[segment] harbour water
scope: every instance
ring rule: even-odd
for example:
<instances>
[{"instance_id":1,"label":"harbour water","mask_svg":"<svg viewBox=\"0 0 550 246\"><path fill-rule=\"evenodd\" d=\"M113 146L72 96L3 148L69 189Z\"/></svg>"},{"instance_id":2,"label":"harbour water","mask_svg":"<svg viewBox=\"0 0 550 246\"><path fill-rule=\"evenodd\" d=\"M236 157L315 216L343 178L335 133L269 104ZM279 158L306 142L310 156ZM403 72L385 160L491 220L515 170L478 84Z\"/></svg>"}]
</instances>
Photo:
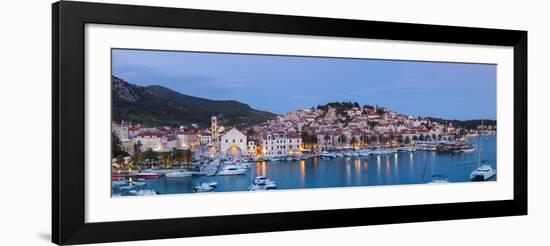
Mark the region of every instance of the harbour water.
<instances>
[{"instance_id":1,"label":"harbour water","mask_svg":"<svg viewBox=\"0 0 550 246\"><path fill-rule=\"evenodd\" d=\"M318 158L294 161L260 162L255 163L245 175L217 176L197 176L173 179L162 176L158 179L148 180L143 189L153 189L160 194L170 194L193 193L195 185L202 182L213 181L219 182L214 192L233 191L247 191L253 179L260 175L266 176L277 183L277 189L294 189L385 185L412 184L422 184L432 182L432 175L445 175L450 182L470 182L470 174L478 165L479 147L474 152L453 154L430 151L400 152L386 155L373 155L366 157L339 157L329 160L325 160ZM481 159L496 169L496 136L484 136L479 138L481 142ZM478 137L469 140L478 145ZM495 176L489 180L497 180Z\"/></svg>"}]
</instances>

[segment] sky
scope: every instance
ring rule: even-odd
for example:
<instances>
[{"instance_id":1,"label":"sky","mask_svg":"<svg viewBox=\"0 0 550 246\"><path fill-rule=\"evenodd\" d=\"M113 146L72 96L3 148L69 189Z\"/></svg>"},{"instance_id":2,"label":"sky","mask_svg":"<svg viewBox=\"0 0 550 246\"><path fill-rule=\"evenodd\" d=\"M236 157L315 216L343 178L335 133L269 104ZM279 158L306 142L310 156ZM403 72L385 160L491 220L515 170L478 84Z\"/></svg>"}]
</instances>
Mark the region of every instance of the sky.
<instances>
[{"instance_id":1,"label":"sky","mask_svg":"<svg viewBox=\"0 0 550 246\"><path fill-rule=\"evenodd\" d=\"M112 49L112 74L130 83L143 86L160 85L187 95L217 100L236 100L249 105L253 108L278 114L284 114L290 111L338 101L355 101L360 104L379 105L404 114L415 116L427 116L461 120L474 119L496 119L496 65L410 61L313 57L187 52Z\"/></svg>"}]
</instances>

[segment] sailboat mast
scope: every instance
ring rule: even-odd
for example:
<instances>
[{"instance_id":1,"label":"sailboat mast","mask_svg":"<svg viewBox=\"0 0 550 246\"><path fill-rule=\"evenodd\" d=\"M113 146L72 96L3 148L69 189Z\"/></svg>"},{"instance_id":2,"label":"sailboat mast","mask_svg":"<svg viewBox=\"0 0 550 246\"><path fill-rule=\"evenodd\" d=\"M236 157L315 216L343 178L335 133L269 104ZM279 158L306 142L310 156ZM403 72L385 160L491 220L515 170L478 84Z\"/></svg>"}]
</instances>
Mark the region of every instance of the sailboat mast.
<instances>
[{"instance_id":1,"label":"sailboat mast","mask_svg":"<svg viewBox=\"0 0 550 246\"><path fill-rule=\"evenodd\" d=\"M481 136L483 135L481 135L483 132L484 122L482 119L481 130L481 134L478 133L478 168L481 164Z\"/></svg>"}]
</instances>

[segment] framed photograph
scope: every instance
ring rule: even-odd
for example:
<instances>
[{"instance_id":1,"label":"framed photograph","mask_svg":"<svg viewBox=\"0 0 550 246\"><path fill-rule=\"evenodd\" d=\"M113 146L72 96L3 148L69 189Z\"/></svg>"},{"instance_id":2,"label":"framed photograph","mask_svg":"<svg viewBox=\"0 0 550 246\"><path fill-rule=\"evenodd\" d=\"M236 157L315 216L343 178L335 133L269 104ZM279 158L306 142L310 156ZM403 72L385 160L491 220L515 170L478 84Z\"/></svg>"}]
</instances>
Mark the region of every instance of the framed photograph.
<instances>
[{"instance_id":1,"label":"framed photograph","mask_svg":"<svg viewBox=\"0 0 550 246\"><path fill-rule=\"evenodd\" d=\"M62 1L53 5L53 66L52 239L56 244L75 244L353 226L520 215L527 215L527 32L523 31L231 12Z\"/></svg>"}]
</instances>

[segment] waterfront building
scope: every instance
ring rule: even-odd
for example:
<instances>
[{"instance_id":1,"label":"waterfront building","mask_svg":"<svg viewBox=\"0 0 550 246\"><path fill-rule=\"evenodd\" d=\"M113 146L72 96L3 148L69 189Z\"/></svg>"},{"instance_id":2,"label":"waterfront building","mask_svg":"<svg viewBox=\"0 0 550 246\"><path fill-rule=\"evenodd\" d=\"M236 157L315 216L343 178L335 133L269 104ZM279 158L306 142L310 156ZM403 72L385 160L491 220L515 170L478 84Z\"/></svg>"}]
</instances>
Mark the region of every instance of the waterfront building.
<instances>
[{"instance_id":1,"label":"waterfront building","mask_svg":"<svg viewBox=\"0 0 550 246\"><path fill-rule=\"evenodd\" d=\"M250 140L249 139L247 146L247 155L250 157L254 157L261 153L262 152L258 153L258 147L255 142L256 141ZM261 150L261 147L260 148Z\"/></svg>"},{"instance_id":2,"label":"waterfront building","mask_svg":"<svg viewBox=\"0 0 550 246\"><path fill-rule=\"evenodd\" d=\"M261 141L261 152L262 156L267 157L283 156L294 155L300 155L300 147L302 143L301 137L295 132L287 134L283 132L273 133L267 132L263 134Z\"/></svg>"},{"instance_id":3,"label":"waterfront building","mask_svg":"<svg viewBox=\"0 0 550 246\"><path fill-rule=\"evenodd\" d=\"M212 135L209 133L201 133L200 136L200 143L203 144L207 144L212 142Z\"/></svg>"},{"instance_id":4,"label":"waterfront building","mask_svg":"<svg viewBox=\"0 0 550 246\"><path fill-rule=\"evenodd\" d=\"M133 155L135 152L135 144L132 140L128 139L121 141L121 145L123 150L124 151L131 155Z\"/></svg>"},{"instance_id":5,"label":"waterfront building","mask_svg":"<svg viewBox=\"0 0 550 246\"><path fill-rule=\"evenodd\" d=\"M235 128L233 128L221 136L220 151L222 155L231 157L235 158L240 157L247 154L247 136Z\"/></svg>"},{"instance_id":6,"label":"waterfront building","mask_svg":"<svg viewBox=\"0 0 550 246\"><path fill-rule=\"evenodd\" d=\"M179 140L179 145L178 147L185 149L189 149L194 150L198 147L199 143L199 138L197 134L189 132L185 132L177 135L177 137Z\"/></svg>"},{"instance_id":7,"label":"waterfront building","mask_svg":"<svg viewBox=\"0 0 550 246\"><path fill-rule=\"evenodd\" d=\"M173 136L168 136L166 141L167 142L163 143L163 149L164 151L171 150L174 148L180 148L180 142L178 138Z\"/></svg>"},{"instance_id":8,"label":"waterfront building","mask_svg":"<svg viewBox=\"0 0 550 246\"><path fill-rule=\"evenodd\" d=\"M128 125L124 124L124 122L123 122L120 124L118 124L113 122L112 126L112 130L118 138L122 141L130 140L129 139Z\"/></svg>"},{"instance_id":9,"label":"waterfront building","mask_svg":"<svg viewBox=\"0 0 550 246\"><path fill-rule=\"evenodd\" d=\"M159 152L164 151L164 145L167 141L166 137L156 133L149 132L145 132L145 133L138 134L135 138L132 139L135 145L136 144L140 143L140 151L142 152L150 148L155 151Z\"/></svg>"}]
</instances>

